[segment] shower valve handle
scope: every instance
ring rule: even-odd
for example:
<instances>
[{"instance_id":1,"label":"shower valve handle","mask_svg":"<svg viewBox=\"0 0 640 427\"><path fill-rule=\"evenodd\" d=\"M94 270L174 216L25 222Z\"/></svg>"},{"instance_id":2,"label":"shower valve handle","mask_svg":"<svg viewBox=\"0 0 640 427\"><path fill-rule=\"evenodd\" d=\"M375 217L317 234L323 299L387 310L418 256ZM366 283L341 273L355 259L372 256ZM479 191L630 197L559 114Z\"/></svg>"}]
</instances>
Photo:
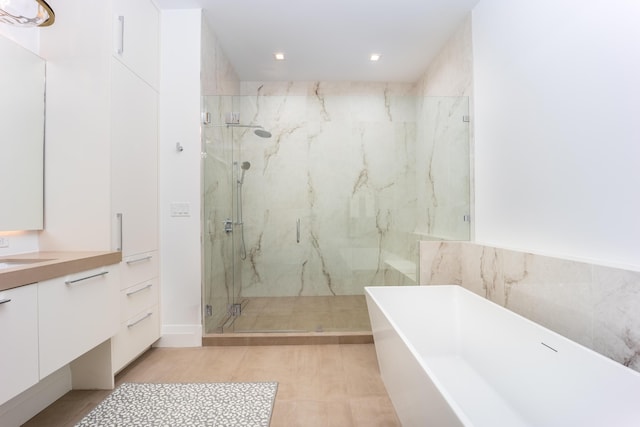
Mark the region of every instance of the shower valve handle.
<instances>
[{"instance_id":1,"label":"shower valve handle","mask_svg":"<svg viewBox=\"0 0 640 427\"><path fill-rule=\"evenodd\" d=\"M223 221L222 221L224 225L224 230L227 234L232 232L233 230L233 223L231 219L229 218L228 218Z\"/></svg>"}]
</instances>

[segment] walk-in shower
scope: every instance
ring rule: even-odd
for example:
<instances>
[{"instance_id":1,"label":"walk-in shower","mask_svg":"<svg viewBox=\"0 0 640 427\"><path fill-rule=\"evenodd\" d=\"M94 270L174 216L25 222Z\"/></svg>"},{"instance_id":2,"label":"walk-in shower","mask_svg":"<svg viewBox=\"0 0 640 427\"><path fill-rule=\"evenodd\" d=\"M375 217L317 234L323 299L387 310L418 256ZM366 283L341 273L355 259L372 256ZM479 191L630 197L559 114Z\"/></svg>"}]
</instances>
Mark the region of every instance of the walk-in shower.
<instances>
[{"instance_id":1,"label":"walk-in shower","mask_svg":"<svg viewBox=\"0 0 640 427\"><path fill-rule=\"evenodd\" d=\"M371 330L363 290L366 285L416 285L418 258L417 241L431 238L461 240L469 239L469 168L468 99L460 97L420 99L409 95L392 95L383 87L371 95L326 95L309 89L303 95L211 96L203 98L203 108L216 124L203 124L203 231L203 310L206 333L235 332L357 332ZM253 124L225 123L230 111L236 112ZM224 231L230 221L232 231Z\"/></svg>"}]
</instances>

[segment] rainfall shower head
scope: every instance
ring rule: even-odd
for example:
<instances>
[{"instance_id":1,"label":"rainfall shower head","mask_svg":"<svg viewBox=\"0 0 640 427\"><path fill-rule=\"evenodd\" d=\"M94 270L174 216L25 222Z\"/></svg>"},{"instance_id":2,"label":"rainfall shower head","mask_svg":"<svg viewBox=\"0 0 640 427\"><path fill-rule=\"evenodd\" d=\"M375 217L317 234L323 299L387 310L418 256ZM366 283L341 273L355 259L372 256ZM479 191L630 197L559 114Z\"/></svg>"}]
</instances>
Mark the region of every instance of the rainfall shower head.
<instances>
[{"instance_id":1,"label":"rainfall shower head","mask_svg":"<svg viewBox=\"0 0 640 427\"><path fill-rule=\"evenodd\" d=\"M254 134L260 137L265 138L269 138L272 136L271 132L268 131L261 127L258 127L254 132Z\"/></svg>"}]
</instances>

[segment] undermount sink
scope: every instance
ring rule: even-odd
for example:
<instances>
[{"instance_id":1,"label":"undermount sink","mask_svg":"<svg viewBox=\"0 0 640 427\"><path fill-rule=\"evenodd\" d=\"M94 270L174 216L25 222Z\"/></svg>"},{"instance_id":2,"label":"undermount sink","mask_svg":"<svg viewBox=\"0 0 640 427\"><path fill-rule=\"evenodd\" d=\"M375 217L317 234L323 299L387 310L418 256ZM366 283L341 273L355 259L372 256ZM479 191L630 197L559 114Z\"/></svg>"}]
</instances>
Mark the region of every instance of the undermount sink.
<instances>
[{"instance_id":1,"label":"undermount sink","mask_svg":"<svg viewBox=\"0 0 640 427\"><path fill-rule=\"evenodd\" d=\"M0 259L0 269L3 269L16 267L44 262L53 260L51 259L36 258L34 259L26 259L14 258L12 259Z\"/></svg>"}]
</instances>

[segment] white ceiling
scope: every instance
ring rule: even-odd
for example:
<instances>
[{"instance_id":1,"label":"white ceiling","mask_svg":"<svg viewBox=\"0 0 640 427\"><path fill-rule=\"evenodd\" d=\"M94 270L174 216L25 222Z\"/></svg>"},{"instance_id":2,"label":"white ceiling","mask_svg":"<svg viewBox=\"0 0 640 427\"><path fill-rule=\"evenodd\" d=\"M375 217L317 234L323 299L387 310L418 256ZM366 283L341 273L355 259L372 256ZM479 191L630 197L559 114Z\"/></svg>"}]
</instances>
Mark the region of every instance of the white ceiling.
<instances>
[{"instance_id":1,"label":"white ceiling","mask_svg":"<svg viewBox=\"0 0 640 427\"><path fill-rule=\"evenodd\" d=\"M201 8L227 56L242 81L371 81L414 82L423 74L430 62L463 21L479 0L154 0L161 9ZM274 52L285 52L286 61L276 62L273 56ZM381 60L373 64L368 58L373 52L382 54Z\"/></svg>"}]
</instances>

